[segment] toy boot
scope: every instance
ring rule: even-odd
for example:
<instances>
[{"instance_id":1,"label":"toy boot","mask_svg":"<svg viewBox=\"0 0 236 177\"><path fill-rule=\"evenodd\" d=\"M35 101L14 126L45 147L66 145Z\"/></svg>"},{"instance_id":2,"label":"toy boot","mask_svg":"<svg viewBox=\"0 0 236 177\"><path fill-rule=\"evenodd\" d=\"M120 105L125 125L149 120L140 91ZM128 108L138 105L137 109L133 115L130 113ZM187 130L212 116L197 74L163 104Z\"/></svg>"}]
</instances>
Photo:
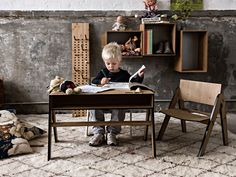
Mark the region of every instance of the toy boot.
<instances>
[{"instance_id":1,"label":"toy boot","mask_svg":"<svg viewBox=\"0 0 236 177\"><path fill-rule=\"evenodd\" d=\"M169 54L172 53L171 46L170 48L170 44L167 40L165 43L165 47L164 52L165 54Z\"/></svg>"},{"instance_id":2,"label":"toy boot","mask_svg":"<svg viewBox=\"0 0 236 177\"><path fill-rule=\"evenodd\" d=\"M158 46L158 48L156 52L154 53L161 54L162 54L164 49L164 43L162 42L160 42Z\"/></svg>"}]
</instances>

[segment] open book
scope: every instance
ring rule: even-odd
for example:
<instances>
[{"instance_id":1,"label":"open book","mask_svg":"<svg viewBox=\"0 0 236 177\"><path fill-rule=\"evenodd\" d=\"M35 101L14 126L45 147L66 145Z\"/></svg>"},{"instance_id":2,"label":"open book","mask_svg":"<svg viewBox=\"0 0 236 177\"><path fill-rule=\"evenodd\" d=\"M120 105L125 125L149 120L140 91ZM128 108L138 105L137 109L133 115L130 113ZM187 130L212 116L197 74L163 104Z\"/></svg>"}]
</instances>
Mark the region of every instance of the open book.
<instances>
[{"instance_id":1,"label":"open book","mask_svg":"<svg viewBox=\"0 0 236 177\"><path fill-rule=\"evenodd\" d=\"M150 90L154 92L154 89L151 88L144 84L136 82L129 82L129 89L132 90L137 90L135 89L140 88L142 90Z\"/></svg>"},{"instance_id":2,"label":"open book","mask_svg":"<svg viewBox=\"0 0 236 177\"><path fill-rule=\"evenodd\" d=\"M110 82L101 87L102 86L90 85L84 85L80 86L82 92L91 93L96 93L105 91L109 90L120 89L137 90L135 89L139 88L143 90L150 90L154 91L154 90L147 86L141 83L135 82L131 82L131 79L135 77L138 73L144 69L145 69L145 66L143 64L142 67L129 78L129 82Z\"/></svg>"},{"instance_id":3,"label":"open book","mask_svg":"<svg viewBox=\"0 0 236 177\"><path fill-rule=\"evenodd\" d=\"M112 90L113 89L108 87L104 87L93 85L83 85L78 87L83 91L81 92L88 93L96 93L103 92L108 90Z\"/></svg>"},{"instance_id":4,"label":"open book","mask_svg":"<svg viewBox=\"0 0 236 177\"><path fill-rule=\"evenodd\" d=\"M135 75L136 77L138 73L146 68L143 64L140 69L132 75L129 79L129 84L133 77L134 79Z\"/></svg>"},{"instance_id":5,"label":"open book","mask_svg":"<svg viewBox=\"0 0 236 177\"><path fill-rule=\"evenodd\" d=\"M142 90L149 90L154 91L153 89L144 84L136 82L111 82L113 83L106 84L100 88L109 89L121 89L121 90L123 89L128 90L126 89L131 90L137 90L135 89L140 88Z\"/></svg>"},{"instance_id":6,"label":"open book","mask_svg":"<svg viewBox=\"0 0 236 177\"><path fill-rule=\"evenodd\" d=\"M124 89L137 90L135 89L139 88L143 90L150 90L154 91L154 90L147 86L141 83L135 82L131 82L132 78L136 77L138 73L146 68L143 64L142 67L136 72L131 76L130 76L128 84L127 82L111 82L107 84L106 83L103 87L107 88L116 89Z\"/></svg>"}]
</instances>

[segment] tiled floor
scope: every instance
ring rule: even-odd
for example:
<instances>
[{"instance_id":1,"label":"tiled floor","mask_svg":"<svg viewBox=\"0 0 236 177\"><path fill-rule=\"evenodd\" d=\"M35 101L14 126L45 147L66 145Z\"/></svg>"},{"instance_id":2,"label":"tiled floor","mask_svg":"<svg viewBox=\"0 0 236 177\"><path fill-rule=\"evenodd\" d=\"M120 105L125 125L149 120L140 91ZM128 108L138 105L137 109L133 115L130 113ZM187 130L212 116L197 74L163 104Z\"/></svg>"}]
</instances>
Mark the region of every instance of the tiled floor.
<instances>
[{"instance_id":1,"label":"tiled floor","mask_svg":"<svg viewBox=\"0 0 236 177\"><path fill-rule=\"evenodd\" d=\"M208 145L206 154L202 157L196 157L204 130L202 129L205 125L199 124L187 123L187 133L182 133L180 127L180 122L172 118L162 141L157 143L157 159L151 158L151 146L150 135L148 141L143 141L143 127L133 127L133 136L130 137L128 126L123 127L122 132L119 136L119 146L115 147L111 147L106 145L99 147L92 147L88 146L89 137L85 137L85 127L73 127L59 128L58 131L61 142L57 143L52 142L52 155L53 159L47 162L47 135L37 139L30 141L30 144L39 145L45 145L42 147L33 147L35 153L16 156L6 159L0 161L0 176L17 176L21 177L34 176L45 177L49 176L72 177L90 176L113 177L129 176L136 177L142 176L147 177L161 176L165 177L172 176L194 176L198 177L209 176L217 176L221 177L228 176L236 176L236 135L229 132L229 146L222 146L221 131L219 124L215 124L210 141ZM47 115L16 115L23 120L47 130ZM158 133L163 117L160 113L155 113L156 125L156 133ZM57 116L61 119L70 119L75 120L79 118L71 118L71 114L62 114ZM134 113L135 120L144 118L144 114L140 113Z\"/></svg>"}]
</instances>

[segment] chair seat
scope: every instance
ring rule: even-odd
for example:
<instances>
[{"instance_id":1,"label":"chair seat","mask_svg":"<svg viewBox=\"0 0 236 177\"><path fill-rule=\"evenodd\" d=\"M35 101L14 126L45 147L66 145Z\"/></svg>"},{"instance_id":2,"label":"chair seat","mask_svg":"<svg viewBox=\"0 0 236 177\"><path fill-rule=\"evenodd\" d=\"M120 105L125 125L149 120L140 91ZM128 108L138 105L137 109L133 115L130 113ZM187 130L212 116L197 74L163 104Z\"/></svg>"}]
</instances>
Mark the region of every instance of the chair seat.
<instances>
[{"instance_id":1,"label":"chair seat","mask_svg":"<svg viewBox=\"0 0 236 177\"><path fill-rule=\"evenodd\" d=\"M193 121L200 122L207 121L209 120L209 116L204 114L201 111L201 113L198 111L191 110L185 109L187 110L177 109L168 109L164 110L160 110L160 112L170 116L173 117L184 120L189 121Z\"/></svg>"}]
</instances>

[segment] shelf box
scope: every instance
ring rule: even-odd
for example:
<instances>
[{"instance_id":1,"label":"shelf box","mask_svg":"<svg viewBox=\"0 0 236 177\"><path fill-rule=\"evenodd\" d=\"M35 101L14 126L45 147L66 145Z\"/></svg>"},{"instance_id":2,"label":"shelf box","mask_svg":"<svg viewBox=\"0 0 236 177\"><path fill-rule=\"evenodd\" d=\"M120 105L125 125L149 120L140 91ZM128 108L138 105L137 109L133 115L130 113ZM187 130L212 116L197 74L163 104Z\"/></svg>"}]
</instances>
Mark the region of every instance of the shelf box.
<instances>
[{"instance_id":1,"label":"shelf box","mask_svg":"<svg viewBox=\"0 0 236 177\"><path fill-rule=\"evenodd\" d=\"M123 58L128 58L141 57L142 55L142 40L143 36L142 35L142 31L107 31L106 34L105 40L106 44L110 43L111 42L116 42L120 45L124 45L130 38L132 39L136 36L138 40L137 40L135 44L136 44L136 48L140 48L141 51L140 52L138 55L123 55Z\"/></svg>"},{"instance_id":2,"label":"shelf box","mask_svg":"<svg viewBox=\"0 0 236 177\"><path fill-rule=\"evenodd\" d=\"M176 50L176 24L174 23L157 23L155 24L141 24L140 26L140 30L143 31L144 38L143 41L143 54L146 56L175 56ZM162 54L157 54L156 51L158 50L160 42L164 42L162 41L167 41L170 43L170 47L172 51L172 53L168 54L160 53ZM148 35L149 31L151 31L151 36L153 37L150 37L149 33ZM150 46L151 44L151 51L145 48L150 48Z\"/></svg>"},{"instance_id":3,"label":"shelf box","mask_svg":"<svg viewBox=\"0 0 236 177\"><path fill-rule=\"evenodd\" d=\"M208 58L208 35L207 31L195 30L181 30L180 33L180 38L179 42L180 46L179 50L179 54L177 58L175 66L175 70L179 72L207 72Z\"/></svg>"}]
</instances>

